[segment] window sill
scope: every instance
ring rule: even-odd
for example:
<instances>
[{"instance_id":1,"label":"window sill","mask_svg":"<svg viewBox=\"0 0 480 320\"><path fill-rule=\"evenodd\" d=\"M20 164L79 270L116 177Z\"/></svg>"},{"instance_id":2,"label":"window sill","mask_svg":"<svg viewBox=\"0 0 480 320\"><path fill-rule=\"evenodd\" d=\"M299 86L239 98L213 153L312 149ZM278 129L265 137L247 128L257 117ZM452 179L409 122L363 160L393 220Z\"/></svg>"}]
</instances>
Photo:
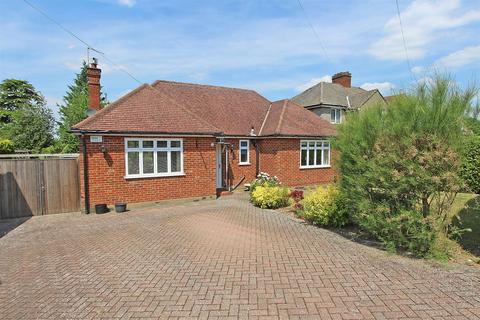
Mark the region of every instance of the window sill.
<instances>
[{"instance_id":1,"label":"window sill","mask_svg":"<svg viewBox=\"0 0 480 320\"><path fill-rule=\"evenodd\" d=\"M324 165L320 166L300 166L299 168L300 170L313 169L320 169L331 168L331 165Z\"/></svg>"},{"instance_id":2,"label":"window sill","mask_svg":"<svg viewBox=\"0 0 480 320\"><path fill-rule=\"evenodd\" d=\"M242 166L247 166L252 164L248 162L249 163L240 163L237 165Z\"/></svg>"},{"instance_id":3,"label":"window sill","mask_svg":"<svg viewBox=\"0 0 480 320\"><path fill-rule=\"evenodd\" d=\"M124 176L124 179L128 180L133 179L153 178L172 177L176 177L185 176L185 173L181 172L177 172L179 173L158 174L153 174L135 175L128 175Z\"/></svg>"}]
</instances>

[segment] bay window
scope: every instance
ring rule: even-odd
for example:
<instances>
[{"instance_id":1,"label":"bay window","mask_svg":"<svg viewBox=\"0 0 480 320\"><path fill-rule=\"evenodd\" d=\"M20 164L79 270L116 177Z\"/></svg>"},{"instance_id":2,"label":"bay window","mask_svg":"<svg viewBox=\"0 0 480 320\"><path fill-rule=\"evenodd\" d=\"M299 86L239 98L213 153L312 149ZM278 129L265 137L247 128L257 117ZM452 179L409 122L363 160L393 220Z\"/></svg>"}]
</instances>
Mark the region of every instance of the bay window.
<instances>
[{"instance_id":1,"label":"bay window","mask_svg":"<svg viewBox=\"0 0 480 320\"><path fill-rule=\"evenodd\" d=\"M180 139L125 139L125 148L126 176L127 178L183 175L183 141Z\"/></svg>"},{"instance_id":2,"label":"bay window","mask_svg":"<svg viewBox=\"0 0 480 320\"><path fill-rule=\"evenodd\" d=\"M330 142L325 140L302 140L300 143L300 168L315 168L330 167Z\"/></svg>"}]
</instances>

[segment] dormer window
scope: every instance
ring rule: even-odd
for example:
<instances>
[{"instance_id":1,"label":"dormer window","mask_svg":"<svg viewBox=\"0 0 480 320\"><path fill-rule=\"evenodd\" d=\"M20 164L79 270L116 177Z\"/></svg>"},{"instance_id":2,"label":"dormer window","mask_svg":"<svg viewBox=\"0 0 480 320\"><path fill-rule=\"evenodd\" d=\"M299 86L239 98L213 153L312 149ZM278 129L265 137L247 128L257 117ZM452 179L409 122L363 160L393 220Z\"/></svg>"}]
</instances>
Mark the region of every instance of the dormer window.
<instances>
[{"instance_id":1,"label":"dormer window","mask_svg":"<svg viewBox=\"0 0 480 320\"><path fill-rule=\"evenodd\" d=\"M331 123L334 124L340 124L342 120L342 111L341 109L333 108L331 110Z\"/></svg>"}]
</instances>

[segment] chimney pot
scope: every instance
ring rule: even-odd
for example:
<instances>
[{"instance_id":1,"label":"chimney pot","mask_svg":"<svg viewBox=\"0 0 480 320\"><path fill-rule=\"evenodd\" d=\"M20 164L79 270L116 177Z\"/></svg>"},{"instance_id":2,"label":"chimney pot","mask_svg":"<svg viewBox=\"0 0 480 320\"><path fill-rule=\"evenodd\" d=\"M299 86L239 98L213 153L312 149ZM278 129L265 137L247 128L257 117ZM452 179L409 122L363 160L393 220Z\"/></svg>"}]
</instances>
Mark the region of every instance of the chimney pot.
<instances>
[{"instance_id":1,"label":"chimney pot","mask_svg":"<svg viewBox=\"0 0 480 320\"><path fill-rule=\"evenodd\" d=\"M97 59L93 58L91 64L87 68L87 81L89 98L88 101L88 113L91 114L101 109L100 96L100 85L101 69L98 68Z\"/></svg>"},{"instance_id":2,"label":"chimney pot","mask_svg":"<svg viewBox=\"0 0 480 320\"><path fill-rule=\"evenodd\" d=\"M350 88L351 86L351 78L352 76L350 72L348 71L343 71L345 72L340 72L333 75L332 78L332 83L339 84L346 88Z\"/></svg>"}]
</instances>

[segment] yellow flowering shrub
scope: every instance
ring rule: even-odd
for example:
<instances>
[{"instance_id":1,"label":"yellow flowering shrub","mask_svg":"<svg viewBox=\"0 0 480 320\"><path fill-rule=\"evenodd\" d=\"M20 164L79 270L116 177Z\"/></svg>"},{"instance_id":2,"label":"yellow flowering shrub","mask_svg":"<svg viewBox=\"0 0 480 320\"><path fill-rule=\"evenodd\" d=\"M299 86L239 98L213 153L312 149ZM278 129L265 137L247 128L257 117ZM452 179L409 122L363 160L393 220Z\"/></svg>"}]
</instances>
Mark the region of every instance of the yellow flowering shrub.
<instances>
[{"instance_id":1,"label":"yellow flowering shrub","mask_svg":"<svg viewBox=\"0 0 480 320\"><path fill-rule=\"evenodd\" d=\"M343 208L342 203L342 197L338 188L332 185L326 187L320 186L314 191L306 195L304 199L301 201L302 209L298 212L299 216L316 225L323 226L333 226L337 227L345 225L348 221L348 215Z\"/></svg>"},{"instance_id":2,"label":"yellow flowering shrub","mask_svg":"<svg viewBox=\"0 0 480 320\"><path fill-rule=\"evenodd\" d=\"M257 186L251 194L251 202L256 206L263 208L273 209L287 206L289 203L289 189L285 187L277 186L270 186L266 185L264 186Z\"/></svg>"}]
</instances>

